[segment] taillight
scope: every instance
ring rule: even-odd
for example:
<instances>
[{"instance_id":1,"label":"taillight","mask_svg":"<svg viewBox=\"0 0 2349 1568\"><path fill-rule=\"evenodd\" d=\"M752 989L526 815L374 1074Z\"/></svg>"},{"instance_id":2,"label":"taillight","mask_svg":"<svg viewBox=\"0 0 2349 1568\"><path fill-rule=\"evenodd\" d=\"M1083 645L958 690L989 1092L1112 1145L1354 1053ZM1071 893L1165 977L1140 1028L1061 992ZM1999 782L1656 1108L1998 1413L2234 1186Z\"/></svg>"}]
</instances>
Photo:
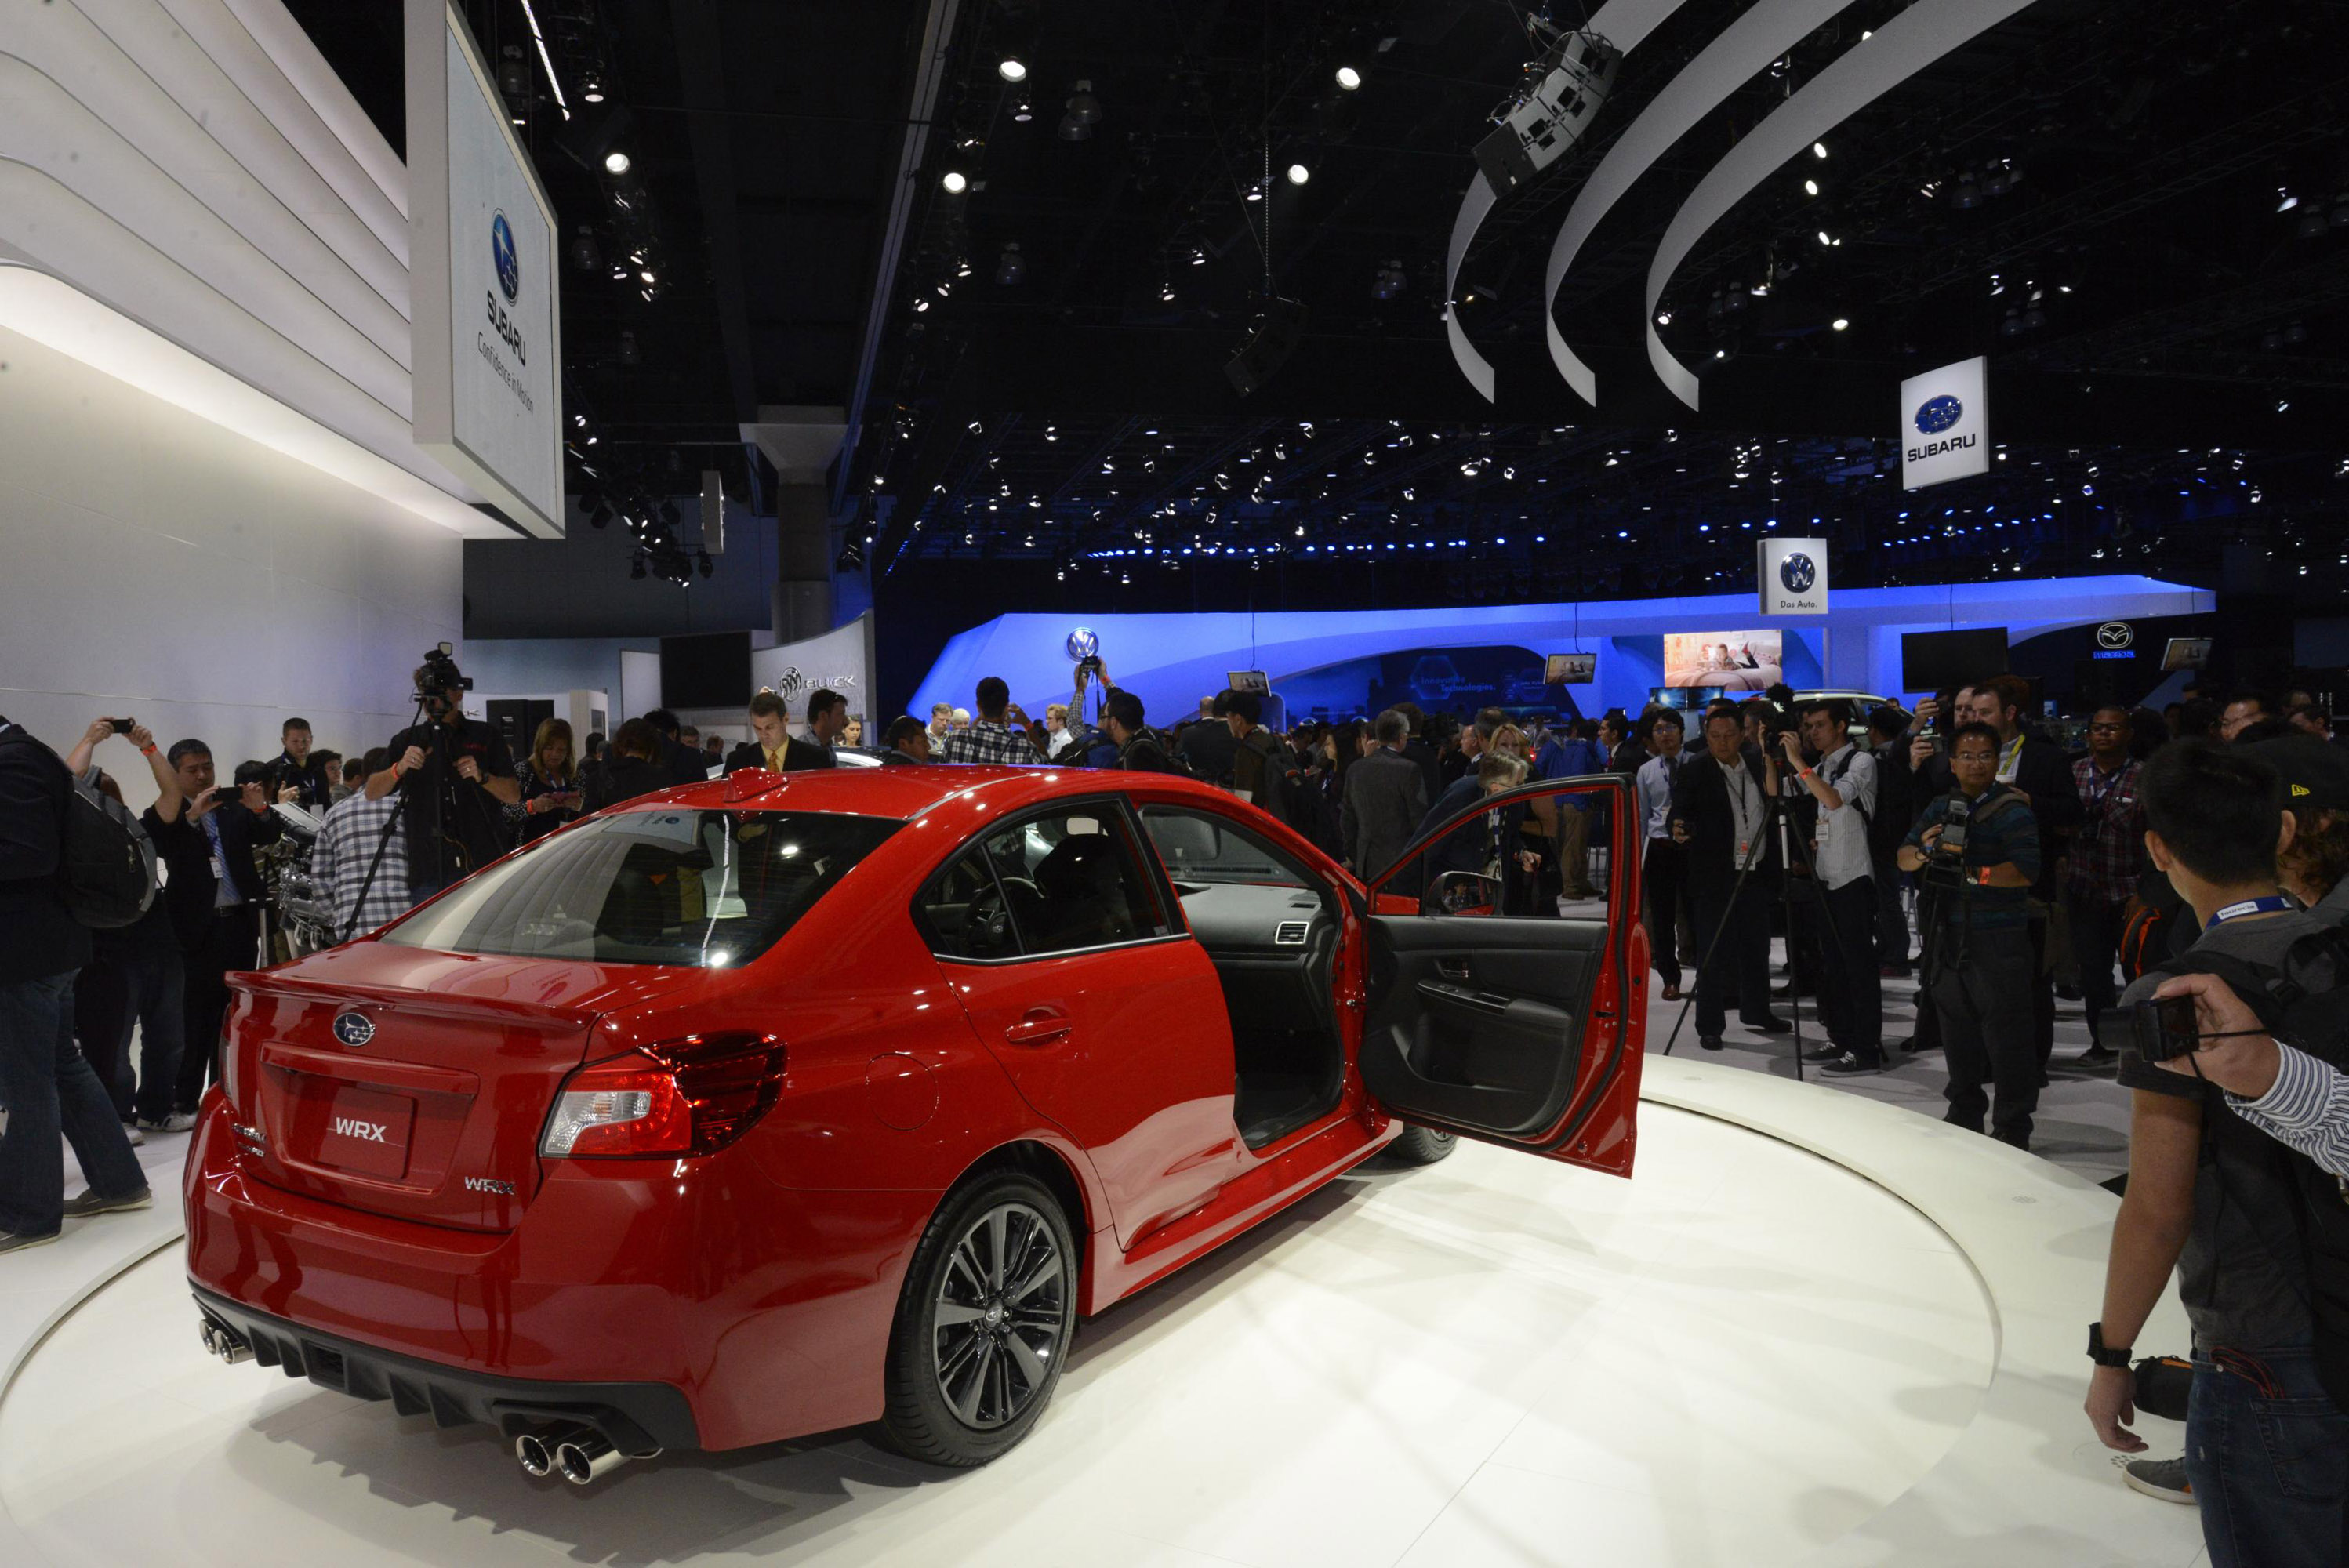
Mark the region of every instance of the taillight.
<instances>
[{"instance_id":1,"label":"taillight","mask_svg":"<svg viewBox=\"0 0 2349 1568\"><path fill-rule=\"evenodd\" d=\"M722 1150L747 1130L776 1100L785 1069L785 1047L772 1037L730 1033L691 1037L636 1049L574 1071L558 1096L542 1142L541 1155L552 1158L628 1158L706 1155Z\"/></svg>"}]
</instances>

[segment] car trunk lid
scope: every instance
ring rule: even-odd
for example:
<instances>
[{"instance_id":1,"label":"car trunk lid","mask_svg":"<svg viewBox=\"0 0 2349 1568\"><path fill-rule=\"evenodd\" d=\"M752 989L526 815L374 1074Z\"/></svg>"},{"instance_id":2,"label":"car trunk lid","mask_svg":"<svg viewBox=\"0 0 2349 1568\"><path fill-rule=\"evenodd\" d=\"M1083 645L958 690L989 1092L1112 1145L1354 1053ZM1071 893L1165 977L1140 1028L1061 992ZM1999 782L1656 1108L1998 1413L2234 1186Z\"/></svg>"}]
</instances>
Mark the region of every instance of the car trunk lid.
<instances>
[{"instance_id":1,"label":"car trunk lid","mask_svg":"<svg viewBox=\"0 0 2349 1568\"><path fill-rule=\"evenodd\" d=\"M453 954L364 942L277 971L242 976L233 1033L234 1111L250 1136L241 1136L247 1170L273 1186L370 1212L471 1230L505 1231L516 1224L539 1187L538 1141L559 1085L585 1058L597 1017L672 990L689 977L675 970Z\"/></svg>"}]
</instances>

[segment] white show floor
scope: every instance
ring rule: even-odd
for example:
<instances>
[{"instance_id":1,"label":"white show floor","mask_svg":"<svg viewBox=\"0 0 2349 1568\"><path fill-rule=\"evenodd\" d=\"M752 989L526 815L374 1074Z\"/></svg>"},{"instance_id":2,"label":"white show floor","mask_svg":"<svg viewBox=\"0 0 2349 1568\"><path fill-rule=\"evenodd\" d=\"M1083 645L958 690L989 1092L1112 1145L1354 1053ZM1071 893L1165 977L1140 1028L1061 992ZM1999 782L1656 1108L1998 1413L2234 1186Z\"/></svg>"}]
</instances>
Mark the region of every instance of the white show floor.
<instances>
[{"instance_id":1,"label":"white show floor","mask_svg":"<svg viewBox=\"0 0 2349 1568\"><path fill-rule=\"evenodd\" d=\"M2192 1563L2200 1547L2194 1512L2124 1491L2077 1415L2079 1369L2056 1363L2047 1303L2000 1304L2015 1280L2093 1278L2111 1198L2053 1167L1864 1100L1723 1068L1651 1061L1635 1181L1625 1182L1473 1144L1430 1170L1370 1169L1340 1181L1208 1262L1083 1326L1054 1407L1027 1444L982 1471L949 1475L888 1456L860 1437L631 1464L590 1490L525 1479L486 1428L447 1431L250 1365L226 1369L202 1353L175 1245L100 1288L34 1348L0 1402L0 1559L60 1564L667 1563L1247 1565L1770 1563L1836 1560ZM1958 1219L1795 1146L1811 1114L1847 1130L1864 1169L1889 1157L1950 1195ZM1725 1097L1777 1137L1701 1111ZM2176 1451L2177 1428L2147 1422L2156 1450ZM1982 1218L2000 1227L1992 1243L1961 1241Z\"/></svg>"}]
</instances>

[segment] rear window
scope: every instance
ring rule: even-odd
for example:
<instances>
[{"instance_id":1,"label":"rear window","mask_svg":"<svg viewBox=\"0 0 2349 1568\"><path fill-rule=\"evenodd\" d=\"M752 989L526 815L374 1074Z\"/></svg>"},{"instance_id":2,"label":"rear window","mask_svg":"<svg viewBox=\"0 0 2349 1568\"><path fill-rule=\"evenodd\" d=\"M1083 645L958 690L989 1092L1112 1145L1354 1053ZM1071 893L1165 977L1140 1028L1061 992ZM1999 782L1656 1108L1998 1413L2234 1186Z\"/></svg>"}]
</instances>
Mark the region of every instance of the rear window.
<instances>
[{"instance_id":1,"label":"rear window","mask_svg":"<svg viewBox=\"0 0 2349 1568\"><path fill-rule=\"evenodd\" d=\"M667 810L606 813L545 840L459 885L436 904L388 930L382 939L396 944L460 953L523 955L605 963L717 967L740 965L764 952L817 903L833 886L902 824L895 820L836 813Z\"/></svg>"}]
</instances>

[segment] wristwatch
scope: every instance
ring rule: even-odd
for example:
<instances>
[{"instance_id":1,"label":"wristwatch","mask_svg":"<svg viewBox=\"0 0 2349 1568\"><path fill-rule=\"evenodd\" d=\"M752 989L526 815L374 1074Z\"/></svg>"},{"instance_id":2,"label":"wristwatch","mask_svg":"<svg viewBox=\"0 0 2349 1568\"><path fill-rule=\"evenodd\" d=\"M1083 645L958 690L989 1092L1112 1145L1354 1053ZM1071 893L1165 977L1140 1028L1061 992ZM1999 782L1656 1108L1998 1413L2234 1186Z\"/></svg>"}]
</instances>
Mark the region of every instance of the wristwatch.
<instances>
[{"instance_id":1,"label":"wristwatch","mask_svg":"<svg viewBox=\"0 0 2349 1568\"><path fill-rule=\"evenodd\" d=\"M2092 1361L2099 1367L2127 1368L2131 1364L2132 1353L2130 1346L2112 1347L2106 1346L2104 1339L2102 1325L2100 1321L2089 1325L2087 1353Z\"/></svg>"}]
</instances>

